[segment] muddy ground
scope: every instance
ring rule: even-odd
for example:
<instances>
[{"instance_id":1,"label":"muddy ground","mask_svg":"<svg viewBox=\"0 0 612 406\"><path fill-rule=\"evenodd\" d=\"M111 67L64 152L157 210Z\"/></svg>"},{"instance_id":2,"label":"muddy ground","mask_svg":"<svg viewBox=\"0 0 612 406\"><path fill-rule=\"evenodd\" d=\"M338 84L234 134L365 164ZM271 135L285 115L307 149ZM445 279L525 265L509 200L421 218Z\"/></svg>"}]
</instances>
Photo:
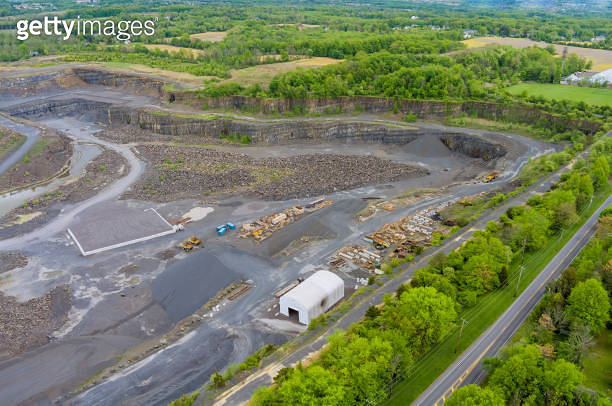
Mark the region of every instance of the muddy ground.
<instances>
[{"instance_id":1,"label":"muddy ground","mask_svg":"<svg viewBox=\"0 0 612 406\"><path fill-rule=\"evenodd\" d=\"M23 160L21 161L0 177L0 191L5 191L27 186L31 184L43 181L60 171L68 162L72 154L72 146L69 138L59 134L51 130L46 130Z\"/></svg>"},{"instance_id":2,"label":"muddy ground","mask_svg":"<svg viewBox=\"0 0 612 406\"><path fill-rule=\"evenodd\" d=\"M267 200L282 200L319 195L342 190L347 190L370 184L395 181L429 174L426 170L410 165L386 160L371 156L350 156L334 154L310 154L280 158L276 157L254 158L246 154L192 146L175 146L152 144L138 145L137 150L142 158L149 163L146 175L123 197L164 202L190 198L199 198L215 193L226 194L232 192L237 192Z\"/></svg>"}]
</instances>

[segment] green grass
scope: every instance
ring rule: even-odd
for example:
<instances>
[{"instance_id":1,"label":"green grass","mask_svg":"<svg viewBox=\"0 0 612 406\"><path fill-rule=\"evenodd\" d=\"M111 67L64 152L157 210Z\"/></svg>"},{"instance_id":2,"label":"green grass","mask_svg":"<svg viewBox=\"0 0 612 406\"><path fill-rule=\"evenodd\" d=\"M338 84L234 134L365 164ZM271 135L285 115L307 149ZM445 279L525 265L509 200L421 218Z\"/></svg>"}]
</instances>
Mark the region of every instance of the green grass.
<instances>
[{"instance_id":1,"label":"green grass","mask_svg":"<svg viewBox=\"0 0 612 406\"><path fill-rule=\"evenodd\" d=\"M606 329L597 338L596 345L590 350L588 355L583 361L585 379L584 386L596 391L604 393L608 397L612 397L612 330Z\"/></svg>"},{"instance_id":2,"label":"green grass","mask_svg":"<svg viewBox=\"0 0 612 406\"><path fill-rule=\"evenodd\" d=\"M471 205L465 205L459 202L456 203L442 210L441 213L443 217L450 219L460 222L462 218L465 222L471 221L479 216L486 209L486 205L487 201L481 198L478 198L473 200Z\"/></svg>"},{"instance_id":3,"label":"green grass","mask_svg":"<svg viewBox=\"0 0 612 406\"><path fill-rule=\"evenodd\" d=\"M457 328L416 362L405 375L404 380L397 384L393 397L385 404L394 405L404 405L409 404L413 401L465 350L488 328L492 325L515 300L515 292L519 274L520 263L516 262L511 265L507 284L500 288L481 297L475 306L461 312L459 316L467 320L457 352L454 351L460 328ZM592 214L605 200L610 192L609 187L605 193L594 197L590 206L581 213L579 222L563 230L559 236L550 239L544 247L536 252L525 255L525 267L518 290L519 295L533 280Z\"/></svg>"},{"instance_id":4,"label":"green grass","mask_svg":"<svg viewBox=\"0 0 612 406\"><path fill-rule=\"evenodd\" d=\"M510 94L517 95L525 92L530 96L541 96L548 99L579 101L595 105L603 105L612 106L612 89L582 87L566 85L547 84L523 83L506 88Z\"/></svg>"},{"instance_id":5,"label":"green grass","mask_svg":"<svg viewBox=\"0 0 612 406\"><path fill-rule=\"evenodd\" d=\"M448 117L443 123L447 125L484 130L516 133L528 137L539 139L543 138L539 131L531 126L524 124L513 122L507 122L490 120L481 118L469 117Z\"/></svg>"}]
</instances>

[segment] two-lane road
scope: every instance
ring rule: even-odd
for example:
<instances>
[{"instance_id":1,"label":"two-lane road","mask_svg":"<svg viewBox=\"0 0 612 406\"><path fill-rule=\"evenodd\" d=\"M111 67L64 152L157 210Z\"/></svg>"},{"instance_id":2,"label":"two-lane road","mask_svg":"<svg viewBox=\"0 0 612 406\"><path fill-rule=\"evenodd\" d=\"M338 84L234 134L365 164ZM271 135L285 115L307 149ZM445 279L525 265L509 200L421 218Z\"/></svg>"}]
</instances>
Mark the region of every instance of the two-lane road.
<instances>
[{"instance_id":1,"label":"two-lane road","mask_svg":"<svg viewBox=\"0 0 612 406\"><path fill-rule=\"evenodd\" d=\"M523 292L492 326L484 333L412 404L422 406L440 405L451 395L453 391L464 385L481 382L485 375L482 366L482 360L496 355L499 350L512 336L533 310L545 292L546 285L564 269L566 268L588 242L596 228L599 214L612 203L612 195L606 200L584 224Z\"/></svg>"}]
</instances>

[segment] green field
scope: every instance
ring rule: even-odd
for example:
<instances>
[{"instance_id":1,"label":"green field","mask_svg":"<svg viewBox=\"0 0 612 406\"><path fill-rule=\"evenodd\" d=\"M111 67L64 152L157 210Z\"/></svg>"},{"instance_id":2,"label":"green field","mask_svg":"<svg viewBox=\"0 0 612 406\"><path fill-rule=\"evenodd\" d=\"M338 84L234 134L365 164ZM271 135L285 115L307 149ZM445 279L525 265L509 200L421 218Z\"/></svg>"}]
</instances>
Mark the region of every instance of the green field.
<instances>
[{"instance_id":1,"label":"green field","mask_svg":"<svg viewBox=\"0 0 612 406\"><path fill-rule=\"evenodd\" d=\"M589 352L589 354L583 362L585 379L584 385L591 389L605 393L608 397L612 396L612 331L606 328L601 335L596 338L596 344Z\"/></svg>"},{"instance_id":2,"label":"green field","mask_svg":"<svg viewBox=\"0 0 612 406\"><path fill-rule=\"evenodd\" d=\"M525 90L529 96L541 96L548 99L579 101L595 105L605 105L612 106L612 89L594 88L555 84L523 83L506 88L508 92L514 95L520 94Z\"/></svg>"},{"instance_id":3,"label":"green field","mask_svg":"<svg viewBox=\"0 0 612 406\"><path fill-rule=\"evenodd\" d=\"M507 284L481 297L476 305L463 311L459 316L467 320L457 352L455 350L459 332L457 328L414 363L403 379L394 389L393 397L384 404L389 405L406 405L411 403L465 350L500 317L503 312L513 303L516 298L514 294L516 289L519 275L519 264L516 260L511 266ZM577 223L564 229L556 238L551 238L544 247L536 252L525 255L525 267L519 286L519 295L570 239L580 227L605 200L609 194L609 189L603 194L595 195L591 205L584 209Z\"/></svg>"}]
</instances>

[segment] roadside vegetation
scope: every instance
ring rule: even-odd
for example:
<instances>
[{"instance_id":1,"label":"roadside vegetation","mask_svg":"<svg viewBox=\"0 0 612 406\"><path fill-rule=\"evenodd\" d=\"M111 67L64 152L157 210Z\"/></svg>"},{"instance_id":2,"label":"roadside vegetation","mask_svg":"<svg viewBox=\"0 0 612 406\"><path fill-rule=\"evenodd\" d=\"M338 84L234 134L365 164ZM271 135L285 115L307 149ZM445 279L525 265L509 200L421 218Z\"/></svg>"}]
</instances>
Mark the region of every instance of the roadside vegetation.
<instances>
[{"instance_id":1,"label":"roadside vegetation","mask_svg":"<svg viewBox=\"0 0 612 406\"><path fill-rule=\"evenodd\" d=\"M447 403L451 405L467 404L482 399L497 399L525 404L583 404L610 405L611 383L609 373L611 369L610 350L610 297L612 293L612 238L612 210L606 209L601 213L595 235L559 278L549 283L546 294L513 339L511 345L503 350L499 357L487 360L485 364L491 375L483 388L474 385L458 390Z\"/></svg>"},{"instance_id":2,"label":"roadside vegetation","mask_svg":"<svg viewBox=\"0 0 612 406\"><path fill-rule=\"evenodd\" d=\"M306 367L299 366L278 376L273 387L260 389L251 402L256 405L291 404L353 404L378 403L390 398L394 404L409 404L455 358L457 326L453 324L462 316L470 321L458 346L459 351L466 347L496 319L549 261L609 193L608 179L610 174L608 159L612 157L612 142L606 139L597 144L588 161L579 161L550 192L531 197L525 206L510 207L498 222L490 222L485 230L476 231L469 241L448 255L438 254L430 262L428 267L416 271L410 285L402 285L396 295L386 297L383 306L370 308L364 319L344 332L335 333L317 358Z\"/></svg>"}]
</instances>

